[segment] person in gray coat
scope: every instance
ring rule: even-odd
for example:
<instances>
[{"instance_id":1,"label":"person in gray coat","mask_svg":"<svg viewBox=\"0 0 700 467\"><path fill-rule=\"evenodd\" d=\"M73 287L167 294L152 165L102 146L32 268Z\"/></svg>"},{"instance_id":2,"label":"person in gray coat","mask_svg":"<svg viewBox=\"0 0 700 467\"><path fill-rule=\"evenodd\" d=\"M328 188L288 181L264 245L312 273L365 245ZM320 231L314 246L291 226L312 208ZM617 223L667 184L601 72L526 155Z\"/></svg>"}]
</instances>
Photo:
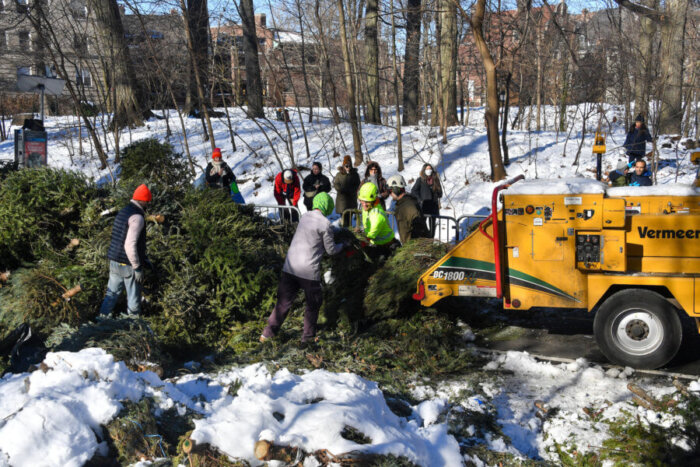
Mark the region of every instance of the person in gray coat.
<instances>
[{"instance_id":1,"label":"person in gray coat","mask_svg":"<svg viewBox=\"0 0 700 467\"><path fill-rule=\"evenodd\" d=\"M277 334L287 315L300 288L304 290L306 302L302 343L312 342L315 338L318 313L322 303L321 272L321 262L324 252L330 255L340 253L346 245L334 243L331 223L326 217L333 212L334 204L332 198L326 193L319 193L313 199L313 210L302 215L288 251L278 286L276 305L268 319L268 323L259 339L262 343Z\"/></svg>"}]
</instances>

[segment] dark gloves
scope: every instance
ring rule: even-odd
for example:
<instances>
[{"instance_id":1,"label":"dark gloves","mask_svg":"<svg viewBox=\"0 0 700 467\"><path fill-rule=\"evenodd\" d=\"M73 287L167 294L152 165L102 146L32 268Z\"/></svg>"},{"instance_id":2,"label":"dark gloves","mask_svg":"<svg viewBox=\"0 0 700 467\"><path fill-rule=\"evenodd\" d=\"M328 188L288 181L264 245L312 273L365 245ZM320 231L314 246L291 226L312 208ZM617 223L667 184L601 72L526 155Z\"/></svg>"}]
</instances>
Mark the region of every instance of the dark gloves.
<instances>
[{"instance_id":1,"label":"dark gloves","mask_svg":"<svg viewBox=\"0 0 700 467\"><path fill-rule=\"evenodd\" d=\"M144 275L143 268L140 267L133 270L134 279L137 284L141 284L143 283Z\"/></svg>"}]
</instances>

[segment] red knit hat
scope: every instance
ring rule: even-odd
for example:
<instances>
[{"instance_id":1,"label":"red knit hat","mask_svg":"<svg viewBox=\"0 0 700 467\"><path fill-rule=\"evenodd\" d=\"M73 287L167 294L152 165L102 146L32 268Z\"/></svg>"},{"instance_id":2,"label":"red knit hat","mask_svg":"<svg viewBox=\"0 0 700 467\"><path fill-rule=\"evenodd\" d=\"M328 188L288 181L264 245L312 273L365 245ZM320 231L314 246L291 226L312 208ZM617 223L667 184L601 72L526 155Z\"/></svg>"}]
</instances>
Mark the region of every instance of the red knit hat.
<instances>
[{"instance_id":1,"label":"red knit hat","mask_svg":"<svg viewBox=\"0 0 700 467\"><path fill-rule=\"evenodd\" d=\"M142 184L142 185L138 186L134 192L132 198L133 200L145 202L152 202L152 195L150 191L146 185Z\"/></svg>"},{"instance_id":2,"label":"red knit hat","mask_svg":"<svg viewBox=\"0 0 700 467\"><path fill-rule=\"evenodd\" d=\"M222 158L222 156L220 148L214 148L213 152L212 153L212 159L218 159Z\"/></svg>"}]
</instances>

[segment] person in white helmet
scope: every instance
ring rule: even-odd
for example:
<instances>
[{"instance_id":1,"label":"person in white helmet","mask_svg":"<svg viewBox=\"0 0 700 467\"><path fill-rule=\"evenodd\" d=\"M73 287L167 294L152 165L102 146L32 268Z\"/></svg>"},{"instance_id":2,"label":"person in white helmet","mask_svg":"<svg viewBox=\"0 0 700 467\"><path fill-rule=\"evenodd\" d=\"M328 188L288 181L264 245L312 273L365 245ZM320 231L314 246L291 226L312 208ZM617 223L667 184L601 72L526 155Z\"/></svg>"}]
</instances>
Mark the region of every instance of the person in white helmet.
<instances>
[{"instance_id":1,"label":"person in white helmet","mask_svg":"<svg viewBox=\"0 0 700 467\"><path fill-rule=\"evenodd\" d=\"M412 239L429 237L429 233L423 216L417 201L412 195L405 192L406 184L404 178L400 175L395 175L389 178L387 182L391 197L395 200L394 214L396 219L401 243L404 244Z\"/></svg>"},{"instance_id":2,"label":"person in white helmet","mask_svg":"<svg viewBox=\"0 0 700 467\"><path fill-rule=\"evenodd\" d=\"M287 169L278 173L275 179L274 186L274 196L279 206L289 205L297 207L301 196L301 184L296 169ZM294 222L299 222L299 215L296 210L280 209L280 216L282 220Z\"/></svg>"}]
</instances>

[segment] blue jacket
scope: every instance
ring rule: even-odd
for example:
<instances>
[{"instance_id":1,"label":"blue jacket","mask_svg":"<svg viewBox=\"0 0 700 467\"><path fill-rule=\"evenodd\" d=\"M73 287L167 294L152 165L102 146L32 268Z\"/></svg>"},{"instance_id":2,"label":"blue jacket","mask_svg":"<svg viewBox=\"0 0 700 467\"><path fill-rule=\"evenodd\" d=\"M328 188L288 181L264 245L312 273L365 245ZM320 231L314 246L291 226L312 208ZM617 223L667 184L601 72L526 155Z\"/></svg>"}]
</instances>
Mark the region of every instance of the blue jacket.
<instances>
[{"instance_id":1,"label":"blue jacket","mask_svg":"<svg viewBox=\"0 0 700 467\"><path fill-rule=\"evenodd\" d=\"M652 186L651 175L650 171L646 171L641 175L637 175L636 173L632 173L630 177L630 181L629 186Z\"/></svg>"},{"instance_id":2,"label":"blue jacket","mask_svg":"<svg viewBox=\"0 0 700 467\"><path fill-rule=\"evenodd\" d=\"M644 157L646 153L646 142L652 142L653 140L646 126L643 126L638 129L634 127L628 132L623 146L626 148L628 157L631 159L635 158L635 159Z\"/></svg>"}]
</instances>

